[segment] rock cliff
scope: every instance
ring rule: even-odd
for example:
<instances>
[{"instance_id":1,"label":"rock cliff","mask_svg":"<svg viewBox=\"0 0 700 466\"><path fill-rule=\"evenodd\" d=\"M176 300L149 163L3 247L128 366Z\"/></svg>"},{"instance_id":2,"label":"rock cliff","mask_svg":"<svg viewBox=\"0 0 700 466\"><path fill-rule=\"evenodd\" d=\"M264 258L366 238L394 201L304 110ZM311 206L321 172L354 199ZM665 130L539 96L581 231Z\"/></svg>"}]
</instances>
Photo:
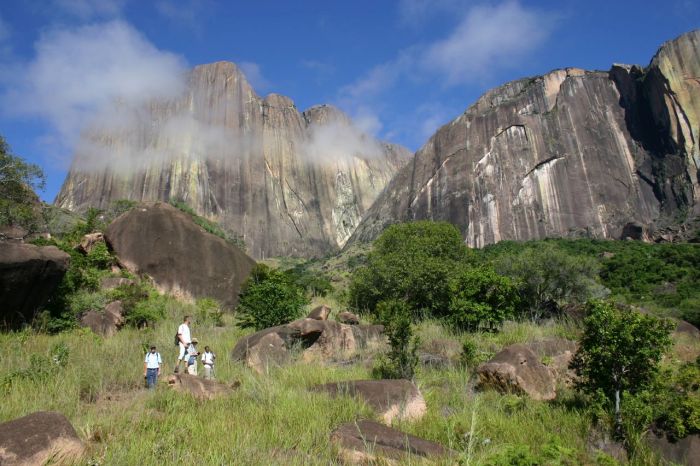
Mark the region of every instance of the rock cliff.
<instances>
[{"instance_id":1,"label":"rock cliff","mask_svg":"<svg viewBox=\"0 0 700 466\"><path fill-rule=\"evenodd\" d=\"M117 105L113 114L87 131L78 147L71 169L56 200L58 206L80 211L90 207L106 208L114 200L158 201L177 200L187 202L198 214L220 223L223 227L243 237L249 254L257 258L276 256L318 256L341 248L353 232L363 215L400 166L411 159L406 148L377 141L355 128L343 113L331 106L318 106L301 113L289 98L274 94L259 98L236 65L227 61L195 67L190 74L186 93L181 98L163 102L152 102L146 107L126 112Z\"/></svg>"},{"instance_id":2,"label":"rock cliff","mask_svg":"<svg viewBox=\"0 0 700 466\"><path fill-rule=\"evenodd\" d=\"M418 219L446 220L460 227L468 246L479 247L502 240L524 240L556 236L619 237L625 225L633 222L656 229L679 224L700 213L699 157L700 107L700 31L691 32L663 45L647 67L614 65L608 73L571 68L553 71L543 76L514 81L486 93L460 116L438 130L398 174L366 214L351 241L373 240L389 223Z\"/></svg>"}]
</instances>

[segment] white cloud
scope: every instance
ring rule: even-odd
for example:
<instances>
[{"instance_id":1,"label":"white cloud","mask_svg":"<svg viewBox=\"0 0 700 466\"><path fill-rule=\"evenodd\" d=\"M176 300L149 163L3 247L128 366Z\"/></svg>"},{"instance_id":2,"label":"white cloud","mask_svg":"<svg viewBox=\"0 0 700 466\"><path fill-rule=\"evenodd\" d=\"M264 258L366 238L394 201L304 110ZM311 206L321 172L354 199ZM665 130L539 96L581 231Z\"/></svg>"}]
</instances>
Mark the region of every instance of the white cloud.
<instances>
[{"instance_id":1,"label":"white cloud","mask_svg":"<svg viewBox=\"0 0 700 466\"><path fill-rule=\"evenodd\" d=\"M252 62L239 62L238 66L243 72L249 82L257 92L263 91L271 87L271 83L263 76L261 68L259 64Z\"/></svg>"},{"instance_id":2,"label":"white cloud","mask_svg":"<svg viewBox=\"0 0 700 466\"><path fill-rule=\"evenodd\" d=\"M429 46L421 61L428 72L437 73L445 76L447 85L467 83L477 79L477 74L489 73L492 69L509 67L522 60L544 42L552 30L553 16L525 8L515 1L509 1L495 6L478 6L471 9L448 37Z\"/></svg>"},{"instance_id":3,"label":"white cloud","mask_svg":"<svg viewBox=\"0 0 700 466\"><path fill-rule=\"evenodd\" d=\"M64 12L84 20L88 20L96 18L106 18L118 16L120 15L125 5L127 0L53 0L53 4L59 9Z\"/></svg>"},{"instance_id":4,"label":"white cloud","mask_svg":"<svg viewBox=\"0 0 700 466\"><path fill-rule=\"evenodd\" d=\"M57 29L44 34L35 45L35 57L29 62L18 65L20 71L12 82L7 83L9 90L3 97L4 108L15 114L39 118L47 122L53 133L52 138L61 141L62 149L65 153L75 144L81 131L99 115L110 114L106 111L118 101L122 107L138 107L150 99L165 99L178 95L183 91L186 68L182 59L176 55L156 49L143 35L121 20L104 23L70 29Z\"/></svg>"},{"instance_id":5,"label":"white cloud","mask_svg":"<svg viewBox=\"0 0 700 466\"><path fill-rule=\"evenodd\" d=\"M383 151L380 143L373 137L364 132L362 128L346 121L334 121L319 125L311 125L308 132L309 137L302 146L302 155L306 160L317 163L335 163L349 160L353 157L359 157L367 159L382 157Z\"/></svg>"}]
</instances>

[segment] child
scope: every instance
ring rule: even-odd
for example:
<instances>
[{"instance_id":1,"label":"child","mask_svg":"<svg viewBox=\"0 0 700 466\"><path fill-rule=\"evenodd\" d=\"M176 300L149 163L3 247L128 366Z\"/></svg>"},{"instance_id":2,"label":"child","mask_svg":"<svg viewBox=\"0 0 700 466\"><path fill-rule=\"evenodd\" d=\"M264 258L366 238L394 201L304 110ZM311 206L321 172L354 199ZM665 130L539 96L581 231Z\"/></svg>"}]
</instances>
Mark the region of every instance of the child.
<instances>
[{"instance_id":1,"label":"child","mask_svg":"<svg viewBox=\"0 0 700 466\"><path fill-rule=\"evenodd\" d=\"M187 349L187 373L191 375L197 375L197 357L199 353L196 347L198 340L193 337L191 342Z\"/></svg>"},{"instance_id":2,"label":"child","mask_svg":"<svg viewBox=\"0 0 700 466\"><path fill-rule=\"evenodd\" d=\"M209 346L205 346L205 351L202 355L201 360L203 364L204 370L204 378L208 380L213 379L213 371L216 355L211 351Z\"/></svg>"}]
</instances>

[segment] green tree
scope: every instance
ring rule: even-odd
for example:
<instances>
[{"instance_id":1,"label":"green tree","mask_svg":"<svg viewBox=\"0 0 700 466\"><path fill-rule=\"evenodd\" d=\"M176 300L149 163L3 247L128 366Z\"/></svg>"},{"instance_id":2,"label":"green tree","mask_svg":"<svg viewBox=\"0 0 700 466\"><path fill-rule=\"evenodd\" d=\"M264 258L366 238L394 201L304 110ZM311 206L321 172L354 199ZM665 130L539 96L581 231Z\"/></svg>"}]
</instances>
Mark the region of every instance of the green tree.
<instances>
[{"instance_id":1,"label":"green tree","mask_svg":"<svg viewBox=\"0 0 700 466\"><path fill-rule=\"evenodd\" d=\"M35 207L38 199L33 189L43 189L45 184L45 177L40 167L26 162L21 158L12 154L6 140L0 135L0 224L17 224L31 229L35 228L38 216Z\"/></svg>"},{"instance_id":2,"label":"green tree","mask_svg":"<svg viewBox=\"0 0 700 466\"><path fill-rule=\"evenodd\" d=\"M385 379L412 379L415 373L415 369L418 363L417 353L419 344L419 338L413 335L412 320L408 307L403 301L397 300L381 301L377 306L377 321L384 326L384 332L388 337L390 348L389 352L381 357L373 370L373 374L376 378Z\"/></svg>"},{"instance_id":3,"label":"green tree","mask_svg":"<svg viewBox=\"0 0 700 466\"><path fill-rule=\"evenodd\" d=\"M301 316L304 306L310 302L303 289L295 283L285 274L264 265L257 265L243 287L237 309L240 326L259 330L287 323Z\"/></svg>"},{"instance_id":4,"label":"green tree","mask_svg":"<svg viewBox=\"0 0 700 466\"><path fill-rule=\"evenodd\" d=\"M474 331L484 327L492 330L514 315L519 302L518 291L510 278L499 275L492 269L488 267L480 267L478 268L465 268L451 279L449 285L450 295L449 312L445 319L454 329Z\"/></svg>"},{"instance_id":5,"label":"green tree","mask_svg":"<svg viewBox=\"0 0 700 466\"><path fill-rule=\"evenodd\" d=\"M627 393L634 394L650 387L658 371L659 362L671 343L670 335L673 326L670 322L639 313L631 309L619 308L613 303L601 301L592 301L587 306L587 316L584 322L584 332L580 342L580 347L569 366L577 373L576 389L591 395L602 394L614 409L616 433L622 435L621 398Z\"/></svg>"},{"instance_id":6,"label":"green tree","mask_svg":"<svg viewBox=\"0 0 700 466\"><path fill-rule=\"evenodd\" d=\"M597 281L599 266L596 260L589 257L568 254L551 243L539 243L534 247L526 247L510 254L503 255L495 261L495 267L498 272L511 278L518 284L524 312L535 320L557 312L560 306L569 303L583 303L590 299L604 298L608 291Z\"/></svg>"},{"instance_id":7,"label":"green tree","mask_svg":"<svg viewBox=\"0 0 700 466\"><path fill-rule=\"evenodd\" d=\"M459 265L469 260L473 253L464 245L460 232L452 225L444 222L421 221L394 225L387 228L375 242L365 267L359 267L353 274L349 290L349 303L356 310L374 312L379 302L394 299L404 301L415 316L427 315L442 316L448 308L450 297L449 278Z\"/></svg>"}]
</instances>

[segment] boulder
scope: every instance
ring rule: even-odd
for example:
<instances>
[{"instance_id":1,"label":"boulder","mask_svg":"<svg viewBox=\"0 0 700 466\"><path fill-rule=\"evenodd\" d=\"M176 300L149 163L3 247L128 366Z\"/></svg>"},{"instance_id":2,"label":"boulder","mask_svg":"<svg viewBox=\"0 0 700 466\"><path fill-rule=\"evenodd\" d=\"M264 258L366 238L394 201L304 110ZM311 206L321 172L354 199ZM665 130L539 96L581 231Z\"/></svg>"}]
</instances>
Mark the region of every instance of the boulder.
<instances>
[{"instance_id":1,"label":"boulder","mask_svg":"<svg viewBox=\"0 0 700 466\"><path fill-rule=\"evenodd\" d=\"M136 275L148 275L160 291L189 299L204 297L216 298L224 307L231 309L237 304L240 287L256 263L236 246L215 235L208 233L193 221L191 216L166 203L150 203L130 210L113 221L105 232L106 240L116 255L121 265Z\"/></svg>"},{"instance_id":2,"label":"boulder","mask_svg":"<svg viewBox=\"0 0 700 466\"><path fill-rule=\"evenodd\" d=\"M361 322L358 316L348 311L345 311L338 314L337 319L339 323L350 325L357 325Z\"/></svg>"},{"instance_id":3,"label":"boulder","mask_svg":"<svg viewBox=\"0 0 700 466\"><path fill-rule=\"evenodd\" d=\"M655 451L664 459L667 464L677 464L689 466L700 466L700 435L697 434L688 436L675 442L670 442L665 435L658 435L655 433L651 432L647 434L647 442L651 447Z\"/></svg>"},{"instance_id":4,"label":"boulder","mask_svg":"<svg viewBox=\"0 0 700 466\"><path fill-rule=\"evenodd\" d=\"M700 330L689 322L682 320L678 320L675 330L675 333L688 336L696 339L700 339Z\"/></svg>"},{"instance_id":5,"label":"boulder","mask_svg":"<svg viewBox=\"0 0 700 466\"><path fill-rule=\"evenodd\" d=\"M179 392L188 393L198 399L203 400L210 400L231 393L240 386L240 382L235 382L229 385L213 380L209 380L195 376L186 374L174 374L167 377L168 386L173 389Z\"/></svg>"},{"instance_id":6,"label":"boulder","mask_svg":"<svg viewBox=\"0 0 700 466\"><path fill-rule=\"evenodd\" d=\"M358 350L381 344L383 340L383 325L368 325L350 326L327 320L322 321L307 318L297 320L285 325L265 329L245 337L238 342L232 352L232 360L245 362L248 366L261 373L271 365L280 365L290 360L292 353L292 349L301 348L303 360L317 359L346 358L355 354Z\"/></svg>"},{"instance_id":7,"label":"boulder","mask_svg":"<svg viewBox=\"0 0 700 466\"><path fill-rule=\"evenodd\" d=\"M378 464L396 464L402 460L407 461L412 464L411 460L440 460L452 455L452 452L440 444L411 435L369 420L360 420L343 424L332 432L330 438L331 442L337 450L339 458L348 464L373 464L382 461Z\"/></svg>"},{"instance_id":8,"label":"boulder","mask_svg":"<svg viewBox=\"0 0 700 466\"><path fill-rule=\"evenodd\" d=\"M532 350L549 369L558 384L562 384L566 386L571 386L575 377L575 372L569 368L569 364L578 350L578 345L575 341L564 339L551 339L528 343L526 346Z\"/></svg>"},{"instance_id":9,"label":"boulder","mask_svg":"<svg viewBox=\"0 0 700 466\"><path fill-rule=\"evenodd\" d=\"M403 420L412 421L421 419L427 411L426 403L420 391L413 382L403 379L389 379L385 380L369 380L347 381L329 383L312 387L312 391L327 393L330 397L345 396L356 397L374 409L385 424L390 425L396 420Z\"/></svg>"},{"instance_id":10,"label":"boulder","mask_svg":"<svg viewBox=\"0 0 700 466\"><path fill-rule=\"evenodd\" d=\"M459 359L462 349L462 345L458 342L454 340L443 338L438 338L425 341L421 343L419 355L420 361L424 365L438 368L451 366Z\"/></svg>"},{"instance_id":11,"label":"boulder","mask_svg":"<svg viewBox=\"0 0 700 466\"><path fill-rule=\"evenodd\" d=\"M29 232L25 229L19 226L13 225L2 225L0 228L0 241L23 242L26 237L29 236Z\"/></svg>"},{"instance_id":12,"label":"boulder","mask_svg":"<svg viewBox=\"0 0 700 466\"><path fill-rule=\"evenodd\" d=\"M477 368L478 381L477 386L481 388L492 388L503 393L523 393L536 400L553 400L556 395L555 389L556 385L555 380L550 370L541 363L537 355L529 347L519 344L515 344L505 348L490 360Z\"/></svg>"},{"instance_id":13,"label":"boulder","mask_svg":"<svg viewBox=\"0 0 700 466\"><path fill-rule=\"evenodd\" d=\"M64 252L53 246L40 247L28 244L9 242L0 242L0 326L13 328L32 320L35 314L48 300L61 281L69 265L70 256Z\"/></svg>"},{"instance_id":14,"label":"boulder","mask_svg":"<svg viewBox=\"0 0 700 466\"><path fill-rule=\"evenodd\" d=\"M124 323L123 313L123 309L121 301L115 301L108 304L102 311L92 310L85 313L81 318L81 324L85 327L89 327L95 333L106 337L110 337L114 335Z\"/></svg>"},{"instance_id":15,"label":"boulder","mask_svg":"<svg viewBox=\"0 0 700 466\"><path fill-rule=\"evenodd\" d=\"M49 464L74 464L84 452L84 446L72 425L65 416L57 412L50 412L42 411L0 424L0 463L4 466L28 466Z\"/></svg>"},{"instance_id":16,"label":"boulder","mask_svg":"<svg viewBox=\"0 0 700 466\"><path fill-rule=\"evenodd\" d=\"M90 253L94 248L97 244L104 241L104 237L103 233L99 232L95 232L84 235L79 244L74 248L78 251L86 255Z\"/></svg>"},{"instance_id":17,"label":"boulder","mask_svg":"<svg viewBox=\"0 0 700 466\"><path fill-rule=\"evenodd\" d=\"M325 305L321 305L313 309L306 318L317 320L321 320L323 321L327 320L329 315L331 311L331 308Z\"/></svg>"},{"instance_id":18,"label":"boulder","mask_svg":"<svg viewBox=\"0 0 700 466\"><path fill-rule=\"evenodd\" d=\"M100 281L100 288L103 290L112 290L124 285L130 286L135 284L134 280L128 278L111 276L109 277L103 277Z\"/></svg>"}]
</instances>

